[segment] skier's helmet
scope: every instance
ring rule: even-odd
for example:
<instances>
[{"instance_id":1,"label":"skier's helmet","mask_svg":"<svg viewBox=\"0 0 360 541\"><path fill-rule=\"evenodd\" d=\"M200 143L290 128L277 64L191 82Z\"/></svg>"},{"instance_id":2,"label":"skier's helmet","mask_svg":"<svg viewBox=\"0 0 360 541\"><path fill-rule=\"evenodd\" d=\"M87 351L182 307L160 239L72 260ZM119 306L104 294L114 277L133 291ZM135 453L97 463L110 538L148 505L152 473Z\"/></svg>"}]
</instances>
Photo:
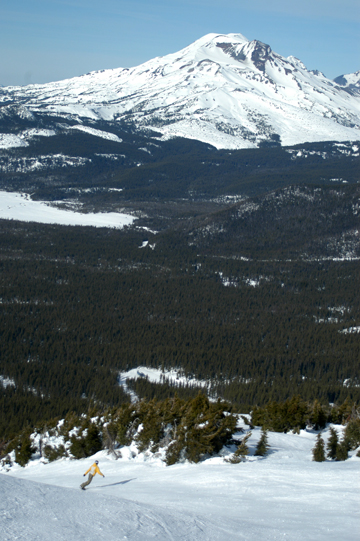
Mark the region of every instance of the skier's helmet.
<instances>
[{"instance_id":1,"label":"skier's helmet","mask_svg":"<svg viewBox=\"0 0 360 541\"><path fill-rule=\"evenodd\" d=\"M95 464L98 464L100 462L97 460L95 460Z\"/></svg>"}]
</instances>

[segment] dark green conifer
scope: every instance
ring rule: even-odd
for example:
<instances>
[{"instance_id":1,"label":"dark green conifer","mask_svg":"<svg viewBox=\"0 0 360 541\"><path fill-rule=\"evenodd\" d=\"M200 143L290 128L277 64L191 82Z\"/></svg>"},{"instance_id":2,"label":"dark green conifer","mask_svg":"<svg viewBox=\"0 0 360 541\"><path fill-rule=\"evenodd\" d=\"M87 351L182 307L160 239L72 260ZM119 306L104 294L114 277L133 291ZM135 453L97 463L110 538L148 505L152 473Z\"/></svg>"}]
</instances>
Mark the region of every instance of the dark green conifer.
<instances>
[{"instance_id":1,"label":"dark green conifer","mask_svg":"<svg viewBox=\"0 0 360 541\"><path fill-rule=\"evenodd\" d=\"M349 443L346 437L346 435L345 434L342 440L339 444L338 443L336 454L336 460L339 461L345 461L348 457L349 447Z\"/></svg>"},{"instance_id":2,"label":"dark green conifer","mask_svg":"<svg viewBox=\"0 0 360 541\"><path fill-rule=\"evenodd\" d=\"M350 420L346 427L345 432L345 437L348 442L349 446L349 448L353 450L358 449L356 448L360 446L360 418Z\"/></svg>"},{"instance_id":3,"label":"dark green conifer","mask_svg":"<svg viewBox=\"0 0 360 541\"><path fill-rule=\"evenodd\" d=\"M327 457L330 459L334 459L336 458L338 443L338 436L336 431L332 426L330 429L330 436L328 440L326 448L327 450Z\"/></svg>"},{"instance_id":4,"label":"dark green conifer","mask_svg":"<svg viewBox=\"0 0 360 541\"><path fill-rule=\"evenodd\" d=\"M268 443L268 433L266 429L262 428L260 440L258 441L255 453L255 456L266 456L270 447Z\"/></svg>"},{"instance_id":5,"label":"dark green conifer","mask_svg":"<svg viewBox=\"0 0 360 541\"><path fill-rule=\"evenodd\" d=\"M83 458L90 456L94 454L102 449L102 441L99 429L95 423L90 423L87 429L87 432L85 436L77 437L73 435L70 440L71 442L70 451L73 456L78 459Z\"/></svg>"},{"instance_id":6,"label":"dark green conifer","mask_svg":"<svg viewBox=\"0 0 360 541\"><path fill-rule=\"evenodd\" d=\"M33 452L36 452L32 445L31 439L29 434L24 434L21 438L18 445L15 449L15 461L23 468L29 461Z\"/></svg>"},{"instance_id":7,"label":"dark green conifer","mask_svg":"<svg viewBox=\"0 0 360 541\"><path fill-rule=\"evenodd\" d=\"M85 438L85 448L87 456L90 456L96 453L102 449L102 440L99 429L94 423L91 423L88 429L87 434Z\"/></svg>"},{"instance_id":8,"label":"dark green conifer","mask_svg":"<svg viewBox=\"0 0 360 541\"><path fill-rule=\"evenodd\" d=\"M64 456L66 456L66 450L65 448L62 444L58 446L60 447L53 447L50 445L45 445L44 450L44 457L50 462L52 462Z\"/></svg>"},{"instance_id":9,"label":"dark green conifer","mask_svg":"<svg viewBox=\"0 0 360 541\"><path fill-rule=\"evenodd\" d=\"M310 421L313 426L314 430L319 430L325 428L326 423L327 419L327 416L325 411L318 400L315 400L312 409L310 417Z\"/></svg>"},{"instance_id":10,"label":"dark green conifer","mask_svg":"<svg viewBox=\"0 0 360 541\"><path fill-rule=\"evenodd\" d=\"M320 433L317 436L316 442L315 446L312 451L313 453L313 460L317 462L322 462L326 460L325 457L325 445Z\"/></svg>"}]
</instances>

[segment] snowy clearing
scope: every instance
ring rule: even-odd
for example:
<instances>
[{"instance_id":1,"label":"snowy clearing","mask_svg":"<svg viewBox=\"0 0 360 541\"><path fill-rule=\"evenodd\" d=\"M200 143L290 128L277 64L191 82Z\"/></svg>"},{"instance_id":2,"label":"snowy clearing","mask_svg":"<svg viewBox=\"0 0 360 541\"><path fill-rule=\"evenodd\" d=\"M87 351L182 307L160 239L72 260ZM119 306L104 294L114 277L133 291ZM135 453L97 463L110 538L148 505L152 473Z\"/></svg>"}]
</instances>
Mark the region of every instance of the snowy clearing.
<instances>
[{"instance_id":1,"label":"snowy clearing","mask_svg":"<svg viewBox=\"0 0 360 541\"><path fill-rule=\"evenodd\" d=\"M130 379L136 380L140 378L146 378L153 383L167 383L171 385L181 386L181 385L201 388L210 387L210 383L204 380L198 380L195 378L190 379L184 375L180 369L164 370L144 367L140 366L141 367L133 368L126 372L119 372L118 383L123 387L124 391L129 394L132 402L136 402L140 399L135 392L127 386L127 380Z\"/></svg>"},{"instance_id":2,"label":"snowy clearing","mask_svg":"<svg viewBox=\"0 0 360 541\"><path fill-rule=\"evenodd\" d=\"M20 193L0 191L0 219L7 219L48 224L74 225L100 227L121 228L125 226L130 225L134 222L135 218L129 215L114 212L106 213L81 213L70 210L65 210L57 208L45 202L39 201L32 201L29 195Z\"/></svg>"},{"instance_id":3,"label":"snowy clearing","mask_svg":"<svg viewBox=\"0 0 360 541\"><path fill-rule=\"evenodd\" d=\"M234 539L251 541L268 540L357 541L360 525L360 495L358 489L358 476L360 459L353 456L345 462L313 462L311 451L315 444L316 432L303 430L299 435L289 434L269 433L270 454L264 458L253 456L256 444L260 436L260 429L254 429L249 441L250 455L243 464L226 464L221 456L209 459L197 465L186 463L166 467L159 457L147 453L138 455L135 448L122 448L123 458L116 460L104 451L97 453L104 479L97 475L85 493L79 489L83 474L93 462L94 457L78 461L67 458L45 465L41 459L33 460L25 469L15 464L7 474L5 468L1 468L0 481L2 497L0 503L0 529L3 541L44 539L65 540L73 539L90 541L126 539L136 541L144 540L219 541ZM322 435L326 441L328 429Z\"/></svg>"},{"instance_id":4,"label":"snowy clearing","mask_svg":"<svg viewBox=\"0 0 360 541\"><path fill-rule=\"evenodd\" d=\"M171 384L184 385L190 385L198 387L207 387L210 383L204 380L199 380L195 378L191 379L185 376L180 369L164 370L139 366L141 367L134 368L126 372L120 372L120 383L129 379L148 378L149 382L160 383L167 381Z\"/></svg>"}]
</instances>

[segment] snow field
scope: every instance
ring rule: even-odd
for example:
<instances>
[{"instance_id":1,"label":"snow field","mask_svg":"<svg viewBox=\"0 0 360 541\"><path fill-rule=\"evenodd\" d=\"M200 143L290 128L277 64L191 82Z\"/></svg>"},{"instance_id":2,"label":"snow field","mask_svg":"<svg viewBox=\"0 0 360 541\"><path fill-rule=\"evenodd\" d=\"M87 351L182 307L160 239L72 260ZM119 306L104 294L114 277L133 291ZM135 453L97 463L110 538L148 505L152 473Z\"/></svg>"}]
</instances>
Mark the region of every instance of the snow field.
<instances>
[{"instance_id":1,"label":"snow field","mask_svg":"<svg viewBox=\"0 0 360 541\"><path fill-rule=\"evenodd\" d=\"M224 462L224 457L236 449L224 449L221 456L210 458L199 464L184 463L166 467L159 456L148 453L138 453L134 445L122 449L122 458L116 460L104 450L93 457L77 461L66 458L46 465L39 457L23 468L15 464L7 473L5 468L1 469L0 529L3 540L24 539L86 540L90 541L102 539L113 540L125 539L140 540L224 541L234 539L251 541L287 539L293 541L313 540L358 541L360 528L360 497L358 487L360 459L354 455L345 462L329 462L317 463L312 461L312 449L315 444L316 432L304 430L298 434L269 433L270 453L264 458L253 456L261 429L255 428L249 441L250 453L245 462L236 465ZM105 478L97 476L85 492L78 489L84 474L96 456L100 462L99 466ZM329 432L328 427L322 434L326 442ZM340 434L343 427L335 426Z\"/></svg>"},{"instance_id":2,"label":"snow field","mask_svg":"<svg viewBox=\"0 0 360 541\"><path fill-rule=\"evenodd\" d=\"M63 210L50 205L45 202L39 201L32 201L27 194L0 191L0 219L11 219L29 222L34 222L48 224L73 225L101 227L120 228L133 223L135 219L129 215L114 212L106 213L82 213L69 210Z\"/></svg>"}]
</instances>

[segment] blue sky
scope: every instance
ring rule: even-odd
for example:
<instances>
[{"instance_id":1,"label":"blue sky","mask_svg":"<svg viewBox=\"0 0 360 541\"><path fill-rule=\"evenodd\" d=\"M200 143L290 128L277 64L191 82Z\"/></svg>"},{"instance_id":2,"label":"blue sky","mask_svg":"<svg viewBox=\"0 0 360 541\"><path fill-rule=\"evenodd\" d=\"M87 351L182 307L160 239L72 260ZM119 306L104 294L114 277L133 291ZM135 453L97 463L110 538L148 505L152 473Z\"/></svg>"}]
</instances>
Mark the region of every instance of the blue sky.
<instances>
[{"instance_id":1,"label":"blue sky","mask_svg":"<svg viewBox=\"0 0 360 541\"><path fill-rule=\"evenodd\" d=\"M293 55L302 60L309 69L318 69L330 78L360 70L360 0L201 0L6 0L1 0L0 31L0 84L5 86L48 82L76 76L95 70L110 68L135 66L152 58L175 52L208 33L241 33L249 39L257 39L270 45L274 51L284 56Z\"/></svg>"}]
</instances>

